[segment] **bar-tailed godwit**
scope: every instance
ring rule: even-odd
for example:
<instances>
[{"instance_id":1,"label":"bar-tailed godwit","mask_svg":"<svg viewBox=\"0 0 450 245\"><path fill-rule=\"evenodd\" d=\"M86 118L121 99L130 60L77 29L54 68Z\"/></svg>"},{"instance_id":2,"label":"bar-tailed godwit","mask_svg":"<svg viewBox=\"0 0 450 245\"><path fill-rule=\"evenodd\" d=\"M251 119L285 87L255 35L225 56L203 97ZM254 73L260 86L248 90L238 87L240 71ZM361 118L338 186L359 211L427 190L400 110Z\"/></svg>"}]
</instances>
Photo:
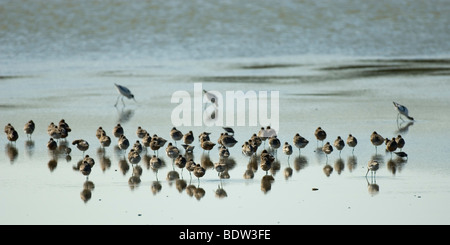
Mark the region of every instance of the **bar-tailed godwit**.
<instances>
[{"instance_id":1,"label":"bar-tailed godwit","mask_svg":"<svg viewBox=\"0 0 450 245\"><path fill-rule=\"evenodd\" d=\"M352 155L354 151L355 146L356 148L357 142L357 138L355 137L351 134L349 134L349 135L346 142L349 147L353 148L352 151Z\"/></svg>"},{"instance_id":2,"label":"bar-tailed godwit","mask_svg":"<svg viewBox=\"0 0 450 245\"><path fill-rule=\"evenodd\" d=\"M298 133L297 132L293 139L293 143L295 147L297 147L299 150L299 154L301 150L301 149L307 146L309 142L306 138L303 137Z\"/></svg>"}]
</instances>

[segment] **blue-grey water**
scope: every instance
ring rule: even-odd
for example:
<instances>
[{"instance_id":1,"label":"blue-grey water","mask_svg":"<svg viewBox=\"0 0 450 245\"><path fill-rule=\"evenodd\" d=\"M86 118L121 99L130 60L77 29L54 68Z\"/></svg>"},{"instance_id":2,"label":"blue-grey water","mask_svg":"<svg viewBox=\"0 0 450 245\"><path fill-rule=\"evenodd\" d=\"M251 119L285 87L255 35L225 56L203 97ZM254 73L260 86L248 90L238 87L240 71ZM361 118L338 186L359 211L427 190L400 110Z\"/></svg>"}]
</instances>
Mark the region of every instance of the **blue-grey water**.
<instances>
[{"instance_id":1,"label":"blue-grey water","mask_svg":"<svg viewBox=\"0 0 450 245\"><path fill-rule=\"evenodd\" d=\"M353 1L349 0L329 1L85 1L0 1L0 126L10 123L20 132L17 143L9 143L3 133L0 141L4 154L0 154L0 223L5 224L448 224L450 219L447 207L450 197L449 154L445 146L449 137L450 75L450 6L447 1ZM267 173L256 166L253 180L242 177L249 166L249 159L241 154L241 145L263 125L233 126L238 144L231 149L230 178L220 179L212 167L200 180L173 166L162 148L159 153L167 164L156 173L147 167L144 160L138 164L143 170L139 183L131 183L134 168L115 147L117 138L103 154L94 133L100 125L111 135L113 126L121 122L131 143L139 140L134 132L140 126L167 139L173 123L171 114L177 104L170 101L176 91L186 91L194 101L195 83L207 90L215 90L225 96L227 91L279 91L279 139L290 143L297 132L309 139L309 145L289 158L279 149L277 156L280 165ZM55 155L45 147L49 137L46 130L50 122L57 122L63 118L73 127L66 144L72 148L71 156ZM326 130L331 144L338 135L345 139L350 132L360 140L354 152L346 146L340 154L336 150L326 158L312 132L319 126ZM401 160L379 147L376 152L368 137L375 130L387 138L402 134L407 142L403 150L408 153L408 160ZM73 168L83 155L71 142L80 138L86 139L91 145L87 153L97 161L88 179ZM192 129L195 135L207 130L215 143L222 130L220 126L179 126L183 134ZM391 101L406 105L416 120L412 122L398 120ZM114 107L118 95L113 83L125 85L134 93L136 101L126 99ZM381 164L375 179L365 178L367 161L377 158ZM36 130L29 141L21 128L30 118L36 122ZM210 166L196 139L194 155L197 162ZM220 160L215 147L209 154L212 164ZM178 171L179 181L166 179L171 170ZM189 183L196 187L198 197L189 192ZM329 176L323 171L327 164L334 168ZM294 169L290 178L283 175L288 168ZM200 216L186 210L200 210L206 214ZM265 181L266 175L275 178L269 186ZM154 153L149 150L143 157ZM162 189L155 188L158 181Z\"/></svg>"}]
</instances>

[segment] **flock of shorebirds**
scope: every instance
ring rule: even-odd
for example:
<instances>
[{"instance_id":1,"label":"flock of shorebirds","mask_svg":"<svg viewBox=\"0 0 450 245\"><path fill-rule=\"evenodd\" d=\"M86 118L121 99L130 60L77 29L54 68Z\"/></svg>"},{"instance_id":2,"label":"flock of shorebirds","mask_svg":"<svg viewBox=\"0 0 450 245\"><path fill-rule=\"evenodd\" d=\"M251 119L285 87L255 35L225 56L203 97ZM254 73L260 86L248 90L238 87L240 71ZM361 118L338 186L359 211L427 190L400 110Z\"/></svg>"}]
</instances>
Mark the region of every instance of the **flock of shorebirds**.
<instances>
[{"instance_id":1,"label":"flock of shorebirds","mask_svg":"<svg viewBox=\"0 0 450 245\"><path fill-rule=\"evenodd\" d=\"M150 160L151 169L157 169L163 164L157 152L168 143L165 149L166 154L178 168L185 168L199 179L205 175L206 169L199 164L194 162L192 155L195 146L193 144L195 138L192 131L184 134L174 126L170 131L170 136L174 143L170 142L156 134L151 135L143 128L139 126L136 131L136 135L142 141L136 140L133 146L125 135L123 127L118 123L113 129L112 134L117 140L117 146L125 154L129 148L128 160L132 165L141 162L141 152L149 147L154 153ZM289 156L293 153L293 146L300 150L308 145L309 141L298 133L294 135L292 145L287 141L282 144L275 130L268 126L260 129L258 133L254 133L241 147L242 154L249 157L256 156L257 150L263 142L268 142L270 150L264 148L260 153L259 157L261 169L267 172L276 158L277 149L282 148L283 153ZM201 148L209 153L217 144L220 159L227 159L230 155L229 148L234 147L238 142L234 137L234 130L229 127L223 127L225 132L221 133L216 144L210 138L210 133L204 132L197 136ZM345 141L338 135L332 145L329 141L323 144L327 137L327 133L319 126L314 133L317 142L322 141L322 151L328 156L335 149L341 152L346 145L354 149L358 143L357 139L350 133ZM394 153L403 158L408 156L402 150L406 141L399 135L390 139L382 136L375 131L369 137L377 152L377 146L384 144L387 152ZM47 148L52 151L56 150L60 139L65 140L72 130L65 120L61 119L58 124L50 123L46 129L50 139L47 144ZM89 143L83 139L72 140L72 145L76 145L77 149L83 152L83 159L77 166L78 170L85 175L89 175L95 163L94 159L84 154L89 148ZM108 147L112 144L112 140L101 126L96 130L96 136L102 148ZM9 122L4 129L8 141L12 143L17 141L19 137L17 130ZM414 120L408 113L408 108L393 101L398 114L397 120L403 116L410 120ZM29 120L22 129L30 140L35 129L34 120ZM135 98L127 88L115 84L120 94L117 100L116 105L121 95L130 99ZM377 160L369 160L367 167L366 177L369 172L375 173L379 167ZM219 174L224 171L225 167L223 160L213 166ZM183 141L182 147L186 150L184 155L180 150L176 145L176 141ZM71 148L65 147L66 154L71 154Z\"/></svg>"},{"instance_id":2,"label":"flock of shorebirds","mask_svg":"<svg viewBox=\"0 0 450 245\"><path fill-rule=\"evenodd\" d=\"M156 171L163 164L158 155L159 149L165 147L166 154L178 168L185 168L199 179L205 175L206 170L202 165L195 163L192 154L195 148L194 143L195 137L192 131L184 134L174 126L169 132L173 143L155 134L151 135L143 128L139 126L135 132L139 139L132 146L129 139L125 136L123 127L118 123L113 129L112 134L117 140L117 147L125 154L128 149L128 161L132 164L138 164L141 160L141 152L149 148L155 152L150 160L150 167ZM297 148L299 152L309 144L309 140L297 133L293 137L292 144L286 141L282 144L274 129L269 126L260 128L259 133L254 133L250 138L242 144L241 149L242 154L249 157L256 156L258 148L264 143L268 142L269 149L264 148L259 154L260 166L262 170L268 172L276 158L277 150L281 148L283 153L288 156L293 155L293 147ZM221 133L216 144L211 140L210 133L202 132L198 137L200 147L209 153L217 145L219 155L221 159L227 159L230 155L229 149L235 146L238 142L234 137L234 130L229 127L222 127L226 131ZM336 149L340 153L346 145L352 148L352 155L358 143L357 138L350 133L345 141L338 135L332 145L329 141L323 144L327 137L327 133L319 126L314 133L317 142L322 141L321 150L328 156ZM390 139L382 136L375 131L369 137L377 152L377 146L384 144L387 152L394 153L403 158L408 156L402 150L406 141L399 135ZM47 128L47 132L50 138L47 144L48 150L53 151L57 150L59 140L63 140L67 138L71 129L65 120L61 119L58 124L50 123ZM84 175L88 176L95 163L94 159L85 153L89 148L89 143L83 139L76 139L71 142L83 153L83 160L78 163L77 168ZM96 131L96 136L102 149L108 147L112 144L112 140L101 126ZM9 142L16 142L19 137L17 130L9 123L3 128ZM31 120L24 125L23 131L30 140L35 129L35 123ZM366 176L370 170L373 174L379 167L377 160L369 160ZM226 168L225 161L219 161L214 167L220 175ZM184 155L176 145L178 141L183 141ZM71 153L71 148L67 147L63 149L67 155Z\"/></svg>"}]
</instances>

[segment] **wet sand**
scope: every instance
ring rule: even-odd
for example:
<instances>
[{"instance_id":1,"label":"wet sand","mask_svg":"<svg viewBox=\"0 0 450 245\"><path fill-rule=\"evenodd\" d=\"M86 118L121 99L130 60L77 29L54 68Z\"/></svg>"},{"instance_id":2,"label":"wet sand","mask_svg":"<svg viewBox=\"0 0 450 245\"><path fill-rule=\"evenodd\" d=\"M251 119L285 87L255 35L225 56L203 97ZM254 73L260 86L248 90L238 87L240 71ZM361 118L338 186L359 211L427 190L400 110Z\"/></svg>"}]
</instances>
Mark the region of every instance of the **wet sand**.
<instances>
[{"instance_id":1,"label":"wet sand","mask_svg":"<svg viewBox=\"0 0 450 245\"><path fill-rule=\"evenodd\" d=\"M449 154L447 148L450 97L448 80L450 64L449 59L368 58L364 59L338 58L281 57L262 59L239 59L166 63L159 66L147 63L134 66L91 66L83 64L73 67L62 65L49 71L11 72L0 76L0 125L12 124L19 132L19 141L10 145L3 133L0 141L4 154L0 154L0 191L5 198L0 204L0 219L2 224L449 224L450 217L446 205L450 199ZM170 141L171 113L176 104L169 102L174 91L182 90L193 94L194 83L201 83L205 90L230 91L280 91L280 141L292 143L293 135L299 133L311 142L300 153L295 149L289 159L280 149L277 154L277 164L266 174L258 165L252 180L243 177L247 168L254 167L242 153L240 147L260 126L233 126L238 143L230 150L229 179L220 179L214 169L209 168L200 180L173 166L162 147L159 152L165 164L157 173L148 168L143 159L138 165L144 170L139 179L133 178L133 167L115 147L117 139L102 154L95 132L100 125L112 137L112 128L120 121L132 145L137 139L136 130L139 126ZM57 123L62 117L72 127L67 142L72 151L69 158L63 155L55 156L45 148L49 137L46 130L51 121ZM345 139L350 133L359 139L354 154L347 145L340 154L335 150L327 158L317 147L313 131L319 126L326 130L331 144L338 135ZM217 146L209 153L209 159L202 152L196 136L204 131L211 132L212 141L216 142L223 129L218 126L210 127L204 126L177 126L184 134L190 130L196 134L194 160L208 167L219 161ZM408 160L402 160L385 152L384 145L376 150L368 139L373 130L388 138L401 134L406 141L404 151L408 153ZM88 179L74 168L83 154L70 143L79 137L91 143L87 152L96 162ZM113 83L125 85L134 93L137 102L125 99L126 106L113 107L118 96ZM406 105L416 120L397 123L392 100ZM381 162L375 178L365 177L367 162L375 157ZM36 129L29 142L22 130L23 126L30 118L36 122ZM178 172L179 180L167 180L172 171ZM286 179L284 172L292 167L292 175ZM326 164L333 168L331 173L323 171ZM141 156L154 154L150 150Z\"/></svg>"}]
</instances>

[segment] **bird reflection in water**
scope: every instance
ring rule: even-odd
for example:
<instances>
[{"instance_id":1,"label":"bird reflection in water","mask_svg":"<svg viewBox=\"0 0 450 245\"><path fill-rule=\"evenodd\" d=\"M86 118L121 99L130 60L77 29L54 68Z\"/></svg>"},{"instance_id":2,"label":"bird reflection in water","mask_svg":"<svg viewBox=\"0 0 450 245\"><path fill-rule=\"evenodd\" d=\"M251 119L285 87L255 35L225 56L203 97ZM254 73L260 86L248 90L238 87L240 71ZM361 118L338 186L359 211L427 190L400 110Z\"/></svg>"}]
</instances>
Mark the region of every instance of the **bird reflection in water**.
<instances>
[{"instance_id":1,"label":"bird reflection in water","mask_svg":"<svg viewBox=\"0 0 450 245\"><path fill-rule=\"evenodd\" d=\"M87 179L86 180L83 184L83 188L81 192L80 191L80 196L82 200L86 203L91 199L92 195L92 191L94 190L95 186L95 184L91 181Z\"/></svg>"},{"instance_id":2,"label":"bird reflection in water","mask_svg":"<svg viewBox=\"0 0 450 245\"><path fill-rule=\"evenodd\" d=\"M250 170L255 171L253 172L257 171L258 167L258 157L256 155L252 155L249 159L249 161L247 165L247 169Z\"/></svg>"},{"instance_id":3,"label":"bird reflection in water","mask_svg":"<svg viewBox=\"0 0 450 245\"><path fill-rule=\"evenodd\" d=\"M215 192L215 196L220 199L227 197L227 192L223 189L223 185L222 180L218 186L218 188Z\"/></svg>"},{"instance_id":4,"label":"bird reflection in water","mask_svg":"<svg viewBox=\"0 0 450 245\"><path fill-rule=\"evenodd\" d=\"M400 172L403 168L405 166L406 160L399 157L393 159L391 159L386 163L387 167L388 170L394 175L398 172Z\"/></svg>"},{"instance_id":5,"label":"bird reflection in water","mask_svg":"<svg viewBox=\"0 0 450 245\"><path fill-rule=\"evenodd\" d=\"M343 170L344 170L345 166L344 160L340 157L336 159L334 163L334 168L338 174L339 176Z\"/></svg>"},{"instance_id":6,"label":"bird reflection in water","mask_svg":"<svg viewBox=\"0 0 450 245\"><path fill-rule=\"evenodd\" d=\"M26 154L31 158L34 153L35 144L34 140L30 139L27 139L25 142L25 150Z\"/></svg>"},{"instance_id":7,"label":"bird reflection in water","mask_svg":"<svg viewBox=\"0 0 450 245\"><path fill-rule=\"evenodd\" d=\"M314 150L317 161L318 162L323 162L323 158L324 158L326 154L323 151L322 147L318 147Z\"/></svg>"},{"instance_id":8,"label":"bird reflection in water","mask_svg":"<svg viewBox=\"0 0 450 245\"><path fill-rule=\"evenodd\" d=\"M185 187L186 193L187 195L191 197L195 196L194 195L194 194L196 187L195 185L191 183L192 180L190 180L189 186L188 184L186 188Z\"/></svg>"},{"instance_id":9,"label":"bird reflection in water","mask_svg":"<svg viewBox=\"0 0 450 245\"><path fill-rule=\"evenodd\" d=\"M180 179L180 176L178 172L174 170L172 170L168 172L166 178L168 181L169 186L173 186L171 185L178 179Z\"/></svg>"},{"instance_id":10,"label":"bird reflection in water","mask_svg":"<svg viewBox=\"0 0 450 245\"><path fill-rule=\"evenodd\" d=\"M277 158L276 160L272 162L271 166L270 171L273 176L275 176L278 171L280 171L281 167L281 164L279 160Z\"/></svg>"},{"instance_id":11,"label":"bird reflection in water","mask_svg":"<svg viewBox=\"0 0 450 245\"><path fill-rule=\"evenodd\" d=\"M118 115L117 122L117 123L122 124L124 124L128 122L134 115L134 110L132 109L125 109L127 110L123 109L125 108L119 109L116 107Z\"/></svg>"},{"instance_id":12,"label":"bird reflection in water","mask_svg":"<svg viewBox=\"0 0 450 245\"><path fill-rule=\"evenodd\" d=\"M294 168L297 172L305 168L308 164L308 160L306 156L302 155L299 155L295 157L294 162Z\"/></svg>"},{"instance_id":13,"label":"bird reflection in water","mask_svg":"<svg viewBox=\"0 0 450 245\"><path fill-rule=\"evenodd\" d=\"M207 169L214 168L214 164L211 159L208 153L204 153L201 155L201 159L200 164L203 168Z\"/></svg>"},{"instance_id":14,"label":"bird reflection in water","mask_svg":"<svg viewBox=\"0 0 450 245\"><path fill-rule=\"evenodd\" d=\"M19 153L17 148L16 145L9 142L9 143L6 144L5 150L6 154L9 159L11 164L13 164L18 157Z\"/></svg>"},{"instance_id":15,"label":"bird reflection in water","mask_svg":"<svg viewBox=\"0 0 450 245\"><path fill-rule=\"evenodd\" d=\"M380 164L380 165L384 163L384 157L382 155L378 154L375 154L371 156L371 160L376 161Z\"/></svg>"},{"instance_id":16,"label":"bird reflection in water","mask_svg":"<svg viewBox=\"0 0 450 245\"><path fill-rule=\"evenodd\" d=\"M263 176L261 180L261 189L266 195L271 189L272 184L274 181L274 177L271 175L267 174Z\"/></svg>"},{"instance_id":17,"label":"bird reflection in water","mask_svg":"<svg viewBox=\"0 0 450 245\"><path fill-rule=\"evenodd\" d=\"M409 129L409 127L413 126L414 124L414 122L412 121L407 121L409 122L404 122L398 123L397 121L397 129L396 134L400 134L404 135L408 133Z\"/></svg>"},{"instance_id":18,"label":"bird reflection in water","mask_svg":"<svg viewBox=\"0 0 450 245\"><path fill-rule=\"evenodd\" d=\"M376 172L379 168L379 162L376 160L372 159L368 162L367 166L367 170L366 175L365 175L368 186L368 191L372 196L378 193L379 191L379 187L377 183L376 185ZM369 180L367 176L368 176L369 170L371 173L370 178L370 182Z\"/></svg>"},{"instance_id":19,"label":"bird reflection in water","mask_svg":"<svg viewBox=\"0 0 450 245\"><path fill-rule=\"evenodd\" d=\"M347 167L350 173L351 172L355 169L356 169L357 165L357 157L354 155L352 155L348 157L347 162Z\"/></svg>"},{"instance_id":20,"label":"bird reflection in water","mask_svg":"<svg viewBox=\"0 0 450 245\"><path fill-rule=\"evenodd\" d=\"M189 185L186 186L185 190L187 195L191 197L195 197L197 200L201 200L205 195L206 193L204 189L199 186L195 186L195 185L191 183L192 179L190 179Z\"/></svg>"},{"instance_id":21,"label":"bird reflection in water","mask_svg":"<svg viewBox=\"0 0 450 245\"><path fill-rule=\"evenodd\" d=\"M182 193L185 189L187 187L187 183L186 180L185 180L181 178L182 179L176 179L175 181L175 185L176 189L180 192L178 193Z\"/></svg>"},{"instance_id":22,"label":"bird reflection in water","mask_svg":"<svg viewBox=\"0 0 450 245\"><path fill-rule=\"evenodd\" d=\"M137 188L141 182L142 168L140 165L136 164L132 164L133 171L132 172L132 176L129 178L128 183L131 190L133 190Z\"/></svg>"},{"instance_id":23,"label":"bird reflection in water","mask_svg":"<svg viewBox=\"0 0 450 245\"><path fill-rule=\"evenodd\" d=\"M123 158L119 160L118 164L119 168L123 175L127 175L125 174L129 171L130 167L129 164L125 158Z\"/></svg>"},{"instance_id":24,"label":"bird reflection in water","mask_svg":"<svg viewBox=\"0 0 450 245\"><path fill-rule=\"evenodd\" d=\"M376 178L375 176L371 176L370 179L366 177L368 192L371 196L378 194L380 189L378 184L376 182Z\"/></svg>"},{"instance_id":25,"label":"bird reflection in water","mask_svg":"<svg viewBox=\"0 0 450 245\"><path fill-rule=\"evenodd\" d=\"M330 176L333 171L333 167L331 165L327 164L323 167L323 171L324 173L327 177L331 177Z\"/></svg>"},{"instance_id":26,"label":"bird reflection in water","mask_svg":"<svg viewBox=\"0 0 450 245\"><path fill-rule=\"evenodd\" d=\"M57 165L57 158L53 157L48 161L47 165L50 171L51 172L52 172L56 169Z\"/></svg>"},{"instance_id":27,"label":"bird reflection in water","mask_svg":"<svg viewBox=\"0 0 450 245\"><path fill-rule=\"evenodd\" d=\"M292 167L290 165L288 160L288 165L284 170L284 176L287 181L290 177L292 177L293 171Z\"/></svg>"},{"instance_id":28,"label":"bird reflection in water","mask_svg":"<svg viewBox=\"0 0 450 245\"><path fill-rule=\"evenodd\" d=\"M156 180L152 182L150 188L153 194L155 195L161 191L162 187L162 186L158 178L158 172L161 167L165 166L165 164L160 158L155 155L154 155L150 158L149 163L149 164L147 168L149 168L154 172Z\"/></svg>"},{"instance_id":29,"label":"bird reflection in water","mask_svg":"<svg viewBox=\"0 0 450 245\"><path fill-rule=\"evenodd\" d=\"M106 155L106 153L105 148L101 147L100 146L97 150L97 155L99 160L100 166L100 167L104 173L107 169L110 169L112 162L109 156Z\"/></svg>"},{"instance_id":30,"label":"bird reflection in water","mask_svg":"<svg viewBox=\"0 0 450 245\"><path fill-rule=\"evenodd\" d=\"M198 187L195 188L194 192L194 196L197 200L201 200L205 195L206 193L204 189L198 186Z\"/></svg>"},{"instance_id":31,"label":"bird reflection in water","mask_svg":"<svg viewBox=\"0 0 450 245\"><path fill-rule=\"evenodd\" d=\"M155 181L153 181L150 187L153 194L155 195L161 191L162 187L161 183L157 180Z\"/></svg>"}]
</instances>

